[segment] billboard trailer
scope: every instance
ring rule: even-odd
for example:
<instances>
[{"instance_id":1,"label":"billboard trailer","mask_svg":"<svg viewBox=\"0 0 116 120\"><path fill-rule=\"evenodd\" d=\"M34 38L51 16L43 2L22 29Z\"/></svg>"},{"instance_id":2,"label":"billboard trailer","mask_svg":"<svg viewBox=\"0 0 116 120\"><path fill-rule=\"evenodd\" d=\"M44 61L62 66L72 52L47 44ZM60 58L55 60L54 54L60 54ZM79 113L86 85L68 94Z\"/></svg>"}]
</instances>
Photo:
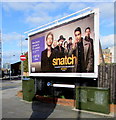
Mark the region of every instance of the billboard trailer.
<instances>
[{"instance_id":1,"label":"billboard trailer","mask_svg":"<svg viewBox=\"0 0 116 120\"><path fill-rule=\"evenodd\" d=\"M100 46L99 35L99 9L97 8L93 10L90 10L90 8L86 8L82 10L81 10L69 15L54 21L25 32L27 34L28 32L28 54L29 76L35 79L35 91L38 92L39 90L39 95L51 94L55 96L57 96L61 94L62 93L70 94L70 98L71 96L75 98L74 92L77 85L78 86L97 86L98 72L99 59L101 48L98 46ZM72 90L74 93L71 92Z\"/></svg>"}]
</instances>

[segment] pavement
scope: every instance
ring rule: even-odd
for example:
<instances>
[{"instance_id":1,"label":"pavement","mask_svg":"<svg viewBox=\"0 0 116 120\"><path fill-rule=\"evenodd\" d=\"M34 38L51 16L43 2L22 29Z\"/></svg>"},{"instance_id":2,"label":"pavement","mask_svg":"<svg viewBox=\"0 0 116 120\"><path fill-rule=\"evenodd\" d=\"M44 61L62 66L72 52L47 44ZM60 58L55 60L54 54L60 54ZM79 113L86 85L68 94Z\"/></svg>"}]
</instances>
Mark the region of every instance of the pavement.
<instances>
[{"instance_id":1,"label":"pavement","mask_svg":"<svg viewBox=\"0 0 116 120\"><path fill-rule=\"evenodd\" d=\"M2 97L0 97L0 98L2 101L2 116L3 120L7 120L9 118L12 120L16 120L14 119L19 118L19 120L22 118L25 118L25 120L31 120L35 119L39 120L41 118L46 119L55 118L53 119L60 118L64 118L69 119L73 118L75 120L94 120L92 119L99 120L108 120L110 119L115 120L110 116L102 115L98 114L94 114L80 111L74 110L74 108L73 107L58 105L51 103L46 103L38 101L34 101L30 102L25 101L18 97L16 95L19 90L22 90L22 81L20 80L12 80L10 81L6 81L2 83L2 90L1 88L0 93L2 93ZM1 106L1 102L0 104Z\"/></svg>"},{"instance_id":2,"label":"pavement","mask_svg":"<svg viewBox=\"0 0 116 120\"><path fill-rule=\"evenodd\" d=\"M4 81L5 80L17 80L21 79L21 78L20 74L19 76L6 76L2 78L0 76L0 80Z\"/></svg>"}]
</instances>

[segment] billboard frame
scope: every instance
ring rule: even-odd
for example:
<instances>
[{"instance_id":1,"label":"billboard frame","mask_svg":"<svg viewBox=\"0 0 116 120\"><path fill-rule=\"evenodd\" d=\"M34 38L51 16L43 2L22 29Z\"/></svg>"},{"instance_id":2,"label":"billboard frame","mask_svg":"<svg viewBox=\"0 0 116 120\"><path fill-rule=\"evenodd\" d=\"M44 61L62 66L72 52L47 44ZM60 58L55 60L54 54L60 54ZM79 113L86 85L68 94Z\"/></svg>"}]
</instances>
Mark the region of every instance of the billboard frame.
<instances>
[{"instance_id":1,"label":"billboard frame","mask_svg":"<svg viewBox=\"0 0 116 120\"><path fill-rule=\"evenodd\" d=\"M38 33L40 33L46 30L48 30L52 28L56 27L65 23L72 22L70 21L76 20L83 17L87 16L94 13L94 30L95 38L94 45L95 43L96 47L94 47L94 54L95 52L94 56L95 55L94 59L95 57L94 62L94 73L31 73L30 69L31 65L30 66L31 60L32 59L28 59L29 71L29 76L42 77L75 77L90 78L98 78L98 73L99 57L99 8L96 8L96 9L88 11L88 12L80 14L80 15L73 17L67 20L65 20L61 22L57 22L56 24L43 28L39 30L37 30L28 34L28 58L30 58L31 49L29 48L31 48L30 43L30 36L34 35Z\"/></svg>"}]
</instances>

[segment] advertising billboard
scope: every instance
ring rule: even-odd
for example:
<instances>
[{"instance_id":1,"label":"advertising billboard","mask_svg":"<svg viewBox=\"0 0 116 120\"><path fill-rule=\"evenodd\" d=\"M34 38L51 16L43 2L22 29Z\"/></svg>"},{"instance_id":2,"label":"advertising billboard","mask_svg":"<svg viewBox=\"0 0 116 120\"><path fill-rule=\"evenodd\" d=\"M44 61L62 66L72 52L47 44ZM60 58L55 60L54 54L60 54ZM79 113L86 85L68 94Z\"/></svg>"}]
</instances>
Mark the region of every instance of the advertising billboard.
<instances>
[{"instance_id":1,"label":"advertising billboard","mask_svg":"<svg viewBox=\"0 0 116 120\"><path fill-rule=\"evenodd\" d=\"M64 21L55 24L50 26L31 33L29 33L29 62L29 72L30 76L45 76L74 77L97 77L98 69L97 69L99 62L99 11L100 10L96 9L95 10L87 12Z\"/></svg>"}]
</instances>

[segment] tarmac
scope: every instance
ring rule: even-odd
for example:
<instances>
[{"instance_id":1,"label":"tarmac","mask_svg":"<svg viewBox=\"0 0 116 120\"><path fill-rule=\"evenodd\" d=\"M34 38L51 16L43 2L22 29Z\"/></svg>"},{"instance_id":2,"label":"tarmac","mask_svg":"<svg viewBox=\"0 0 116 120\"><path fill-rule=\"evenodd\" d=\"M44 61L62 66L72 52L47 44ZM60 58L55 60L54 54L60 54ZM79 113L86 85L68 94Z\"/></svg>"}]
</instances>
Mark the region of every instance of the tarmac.
<instances>
[{"instance_id":1,"label":"tarmac","mask_svg":"<svg viewBox=\"0 0 116 120\"><path fill-rule=\"evenodd\" d=\"M22 80L19 80L15 81L10 81L6 83L4 83L3 87L11 85L11 88L9 87L5 89L0 90L0 93L2 93L2 97L0 97L0 98L2 101L2 120L7 120L24 119L25 117L25 120L33 120L37 119L38 120L42 118L42 120L49 119L55 119L59 118L59 119L63 118L67 119L82 120L114 120L114 118L110 115L99 114L95 114L87 112L75 110L73 107L65 106L60 105L51 103L46 103L38 101L34 101L30 102L25 101L18 97L16 95L19 90L22 90L21 81ZM14 87L12 87L13 86L14 84Z\"/></svg>"}]
</instances>

